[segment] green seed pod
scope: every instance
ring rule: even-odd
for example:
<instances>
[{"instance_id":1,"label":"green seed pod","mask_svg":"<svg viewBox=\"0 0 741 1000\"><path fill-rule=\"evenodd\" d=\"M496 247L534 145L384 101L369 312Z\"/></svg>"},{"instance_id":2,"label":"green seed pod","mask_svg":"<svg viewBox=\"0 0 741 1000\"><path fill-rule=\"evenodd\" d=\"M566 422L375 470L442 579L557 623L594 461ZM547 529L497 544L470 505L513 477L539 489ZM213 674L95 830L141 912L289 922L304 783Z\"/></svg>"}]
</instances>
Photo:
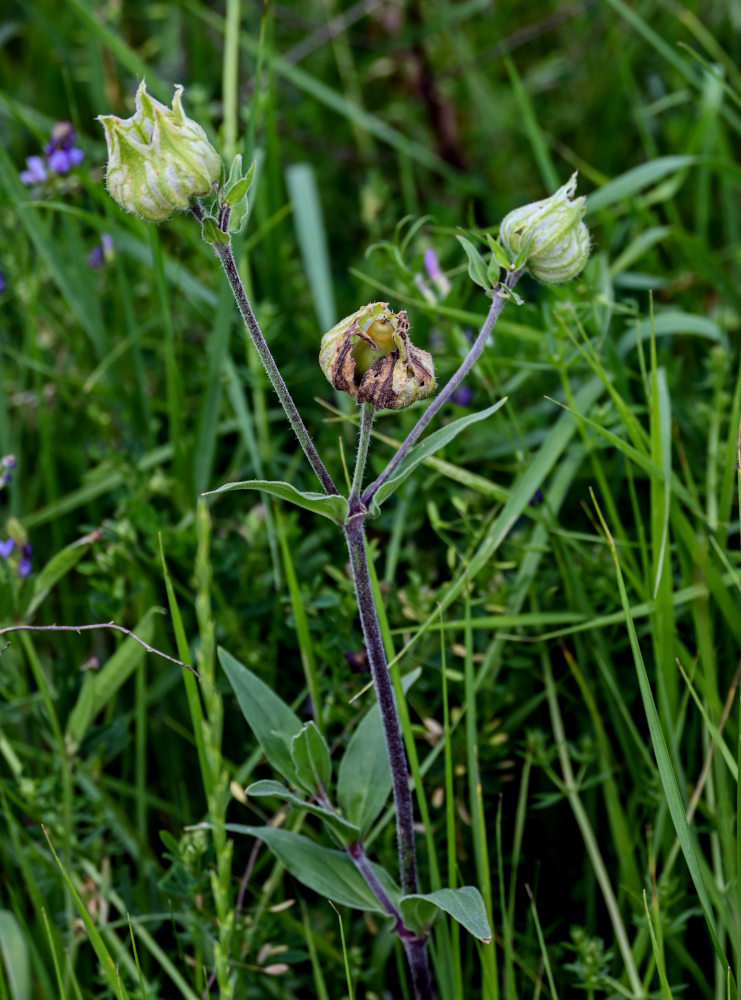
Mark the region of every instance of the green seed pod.
<instances>
[{"instance_id":1,"label":"green seed pod","mask_svg":"<svg viewBox=\"0 0 741 1000\"><path fill-rule=\"evenodd\" d=\"M335 388L348 393L362 403L369 402L377 409L401 409L432 394L435 388L434 370L431 354L413 346L408 335L409 324L405 310L397 314L390 310L387 303L377 302L365 306L343 319L322 337L319 362L324 374Z\"/></svg>"},{"instance_id":2,"label":"green seed pod","mask_svg":"<svg viewBox=\"0 0 741 1000\"><path fill-rule=\"evenodd\" d=\"M590 253L590 238L588 230L582 219L585 209L585 197L572 200L576 188L577 172L549 198L523 206L509 213L501 223L498 241L514 256L525 255L524 263L534 278L544 283L562 283L576 277L585 265Z\"/></svg>"},{"instance_id":3,"label":"green seed pod","mask_svg":"<svg viewBox=\"0 0 741 1000\"><path fill-rule=\"evenodd\" d=\"M150 96L143 80L136 92L134 116L124 120L112 115L97 116L104 128L108 151L106 182L109 193L124 210L152 222L162 221L178 210L187 210L191 198L207 194L220 177L221 160L200 125L185 116L181 100L182 86L176 86L171 110Z\"/></svg>"}]
</instances>

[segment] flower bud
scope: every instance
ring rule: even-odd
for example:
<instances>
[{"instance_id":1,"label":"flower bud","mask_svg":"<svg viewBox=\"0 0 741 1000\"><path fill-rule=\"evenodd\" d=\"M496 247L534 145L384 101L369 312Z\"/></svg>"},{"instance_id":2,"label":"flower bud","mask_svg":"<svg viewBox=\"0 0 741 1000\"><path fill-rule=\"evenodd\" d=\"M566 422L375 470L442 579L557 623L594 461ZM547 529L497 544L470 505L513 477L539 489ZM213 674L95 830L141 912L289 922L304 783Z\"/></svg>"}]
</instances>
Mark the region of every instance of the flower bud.
<instances>
[{"instance_id":1,"label":"flower bud","mask_svg":"<svg viewBox=\"0 0 741 1000\"><path fill-rule=\"evenodd\" d=\"M336 389L347 392L361 403L369 402L377 409L401 409L432 394L435 388L433 362L429 353L414 347L408 336L409 325L406 312L392 313L387 303L375 302L363 307L341 321L322 337L319 363L327 378Z\"/></svg>"},{"instance_id":2,"label":"flower bud","mask_svg":"<svg viewBox=\"0 0 741 1000\"><path fill-rule=\"evenodd\" d=\"M182 86L176 85L171 110L150 96L143 80L136 93L134 116L124 120L112 115L97 116L105 131L108 153L106 180L109 193L122 208L148 221L158 222L167 218L177 210L187 209L191 198L208 193L221 174L221 160L201 127L185 115L181 102Z\"/></svg>"},{"instance_id":3,"label":"flower bud","mask_svg":"<svg viewBox=\"0 0 741 1000\"><path fill-rule=\"evenodd\" d=\"M582 219L585 209L585 197L572 200L576 187L577 172L549 198L523 206L509 213L500 224L499 241L513 256L526 255L524 263L534 278L544 283L561 283L576 277L586 264L590 250L590 235Z\"/></svg>"}]
</instances>

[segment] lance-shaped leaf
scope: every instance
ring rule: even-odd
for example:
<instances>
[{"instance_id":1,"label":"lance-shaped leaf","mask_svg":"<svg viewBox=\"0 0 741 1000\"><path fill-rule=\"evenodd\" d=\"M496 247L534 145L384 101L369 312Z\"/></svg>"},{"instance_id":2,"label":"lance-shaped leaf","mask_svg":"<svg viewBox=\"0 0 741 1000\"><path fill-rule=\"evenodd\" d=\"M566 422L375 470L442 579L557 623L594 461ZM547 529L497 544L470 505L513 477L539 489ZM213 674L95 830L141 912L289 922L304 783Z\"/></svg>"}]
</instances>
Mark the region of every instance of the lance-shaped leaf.
<instances>
[{"instance_id":1,"label":"lance-shaped leaf","mask_svg":"<svg viewBox=\"0 0 741 1000\"><path fill-rule=\"evenodd\" d=\"M434 919L438 911L445 912L481 941L488 944L491 940L492 935L481 894L475 887L465 886L457 889L442 889L426 894L416 894L403 897L401 901L401 911L405 925L420 932L426 930Z\"/></svg>"},{"instance_id":2,"label":"lance-shaped leaf","mask_svg":"<svg viewBox=\"0 0 741 1000\"><path fill-rule=\"evenodd\" d=\"M302 728L301 722L289 706L267 685L225 650L220 648L218 653L221 664L235 693L242 713L253 732L270 764L292 783L297 783L296 771L289 748L291 740Z\"/></svg>"},{"instance_id":3,"label":"lance-shaped leaf","mask_svg":"<svg viewBox=\"0 0 741 1000\"><path fill-rule=\"evenodd\" d=\"M344 524L348 511L348 502L344 497L337 495L327 495L320 493L300 491L289 483L278 481L250 480L225 484L218 488L203 494L208 496L221 494L237 490L258 490L288 501L298 506L324 516L340 525Z\"/></svg>"},{"instance_id":4,"label":"lance-shaped leaf","mask_svg":"<svg viewBox=\"0 0 741 1000\"><path fill-rule=\"evenodd\" d=\"M360 832L359 828L346 820L338 814L313 803L308 802L292 792L282 783L272 780L262 780L252 784L245 789L247 795L255 797L273 797L292 804L318 817L327 827L340 844L345 845L354 843L360 839Z\"/></svg>"},{"instance_id":5,"label":"lance-shaped leaf","mask_svg":"<svg viewBox=\"0 0 741 1000\"><path fill-rule=\"evenodd\" d=\"M348 856L343 852L322 847L306 837L280 828L247 826L239 824L226 824L225 828L228 832L249 834L262 840L297 880L320 895L342 905L382 914L384 910ZM389 897L397 905L400 897L400 891L386 871L378 865L371 864L373 871Z\"/></svg>"},{"instance_id":6,"label":"lance-shaped leaf","mask_svg":"<svg viewBox=\"0 0 741 1000\"><path fill-rule=\"evenodd\" d=\"M365 834L384 806L391 791L391 778L387 753L378 705L374 704L354 731L339 765L337 784L337 800L346 819L357 826ZM401 679L405 694L422 672L418 667Z\"/></svg>"},{"instance_id":7,"label":"lance-shaped leaf","mask_svg":"<svg viewBox=\"0 0 741 1000\"><path fill-rule=\"evenodd\" d=\"M508 397L504 397L489 408L460 417L434 432L412 448L400 466L399 471L378 489L371 506L371 513L377 513L381 503L397 490L404 481L419 464L449 443L471 424L486 419L504 405Z\"/></svg>"},{"instance_id":8,"label":"lance-shaped leaf","mask_svg":"<svg viewBox=\"0 0 741 1000\"><path fill-rule=\"evenodd\" d=\"M323 736L312 720L303 726L301 730L291 741L290 752L299 785L312 795L328 790L331 777L331 765L329 749Z\"/></svg>"}]
</instances>

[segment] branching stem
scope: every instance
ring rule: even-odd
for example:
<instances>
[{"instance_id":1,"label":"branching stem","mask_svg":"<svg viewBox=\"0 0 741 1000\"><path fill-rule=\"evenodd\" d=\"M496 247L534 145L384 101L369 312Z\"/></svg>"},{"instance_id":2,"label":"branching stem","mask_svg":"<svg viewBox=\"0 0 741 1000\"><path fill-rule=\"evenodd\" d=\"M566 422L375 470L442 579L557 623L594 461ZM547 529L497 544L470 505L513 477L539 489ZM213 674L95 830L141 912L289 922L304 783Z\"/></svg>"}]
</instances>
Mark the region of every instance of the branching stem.
<instances>
[{"instance_id":1,"label":"branching stem","mask_svg":"<svg viewBox=\"0 0 741 1000\"><path fill-rule=\"evenodd\" d=\"M377 491L394 473L430 422L459 386L483 352L492 331L509 297L508 291L513 289L522 272L516 271L508 274L503 287L495 288L490 309L477 337L465 359L452 377L424 412L384 470L365 492L362 497L363 506L368 508Z\"/></svg>"},{"instance_id":2,"label":"branching stem","mask_svg":"<svg viewBox=\"0 0 741 1000\"><path fill-rule=\"evenodd\" d=\"M211 244L228 280L241 315L267 374L277 394L289 421L310 464L326 493L337 495L339 492L319 455L301 418L291 395L282 377L252 309L243 286L233 254L230 242ZM195 202L192 206L193 213L200 222L204 217L202 208ZM224 225L224 219L219 219L220 223Z\"/></svg>"}]
</instances>

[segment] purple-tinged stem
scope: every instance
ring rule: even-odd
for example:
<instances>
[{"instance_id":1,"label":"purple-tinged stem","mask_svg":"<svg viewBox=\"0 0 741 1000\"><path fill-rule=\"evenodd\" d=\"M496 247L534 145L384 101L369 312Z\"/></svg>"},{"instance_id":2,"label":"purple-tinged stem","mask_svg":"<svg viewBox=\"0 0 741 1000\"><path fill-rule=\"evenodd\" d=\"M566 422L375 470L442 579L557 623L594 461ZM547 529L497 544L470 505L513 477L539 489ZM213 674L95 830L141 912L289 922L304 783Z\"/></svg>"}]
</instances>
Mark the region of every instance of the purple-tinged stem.
<instances>
[{"instance_id":1,"label":"purple-tinged stem","mask_svg":"<svg viewBox=\"0 0 741 1000\"><path fill-rule=\"evenodd\" d=\"M221 264L231 288L241 315L267 374L279 398L288 419L310 464L326 493L335 495L339 492L321 459L299 414L298 410L282 377L246 295L232 252L231 242L210 244ZM202 221L204 216L201 206L195 203L190 207L198 221ZM228 224L228 215L219 217L219 224Z\"/></svg>"},{"instance_id":2,"label":"purple-tinged stem","mask_svg":"<svg viewBox=\"0 0 741 1000\"><path fill-rule=\"evenodd\" d=\"M483 352L493 328L497 321L508 299L507 291L497 287L494 291L491 307L477 337L465 359L446 385L427 408L384 470L362 496L363 507L368 508L378 489L392 476L430 422L459 386ZM513 289L522 272L516 271L508 274L504 284L506 290Z\"/></svg>"},{"instance_id":3,"label":"purple-tinged stem","mask_svg":"<svg viewBox=\"0 0 741 1000\"><path fill-rule=\"evenodd\" d=\"M365 643L374 683L388 755L396 815L397 837L401 886L404 895L418 893L418 883L414 839L412 798L409 783L407 762L397 708L394 699L389 671L373 596L367 557L364 528L365 513L357 497L351 497L349 515L343 529L347 542L352 573Z\"/></svg>"},{"instance_id":4,"label":"purple-tinged stem","mask_svg":"<svg viewBox=\"0 0 741 1000\"><path fill-rule=\"evenodd\" d=\"M373 869L365 852L361 841L346 846L346 851L365 881L376 897L384 911L395 920L395 931L403 944L411 972L415 1000L433 1000L434 994L427 945L427 935L421 935L405 926L400 912L388 895Z\"/></svg>"}]
</instances>

